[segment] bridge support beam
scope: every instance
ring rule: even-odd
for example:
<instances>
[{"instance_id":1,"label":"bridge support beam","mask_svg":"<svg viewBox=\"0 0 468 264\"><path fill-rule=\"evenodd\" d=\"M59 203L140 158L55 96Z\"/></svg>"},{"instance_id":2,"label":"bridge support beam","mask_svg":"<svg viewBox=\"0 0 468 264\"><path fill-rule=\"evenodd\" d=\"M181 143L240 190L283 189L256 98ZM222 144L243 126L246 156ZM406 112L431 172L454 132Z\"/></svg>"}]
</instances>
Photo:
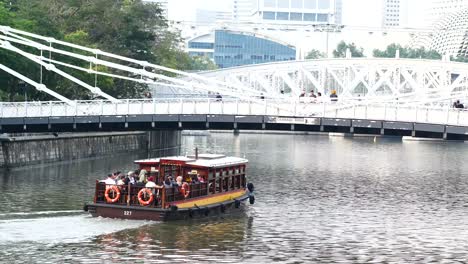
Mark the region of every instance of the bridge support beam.
<instances>
[{"instance_id":1,"label":"bridge support beam","mask_svg":"<svg viewBox=\"0 0 468 264\"><path fill-rule=\"evenodd\" d=\"M380 134L383 135L385 135L385 129L383 128L380 129Z\"/></svg>"},{"instance_id":2,"label":"bridge support beam","mask_svg":"<svg viewBox=\"0 0 468 264\"><path fill-rule=\"evenodd\" d=\"M350 133L354 133L354 127L352 125L350 128L350 132L349 130Z\"/></svg>"}]
</instances>

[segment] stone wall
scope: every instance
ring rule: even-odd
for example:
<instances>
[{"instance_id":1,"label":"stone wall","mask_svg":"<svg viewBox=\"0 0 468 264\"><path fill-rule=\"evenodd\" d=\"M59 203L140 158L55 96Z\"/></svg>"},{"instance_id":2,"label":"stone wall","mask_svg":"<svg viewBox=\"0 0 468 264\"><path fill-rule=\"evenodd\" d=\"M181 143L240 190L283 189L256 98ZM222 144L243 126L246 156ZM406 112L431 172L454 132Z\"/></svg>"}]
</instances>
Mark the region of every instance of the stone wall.
<instances>
[{"instance_id":1,"label":"stone wall","mask_svg":"<svg viewBox=\"0 0 468 264\"><path fill-rule=\"evenodd\" d=\"M10 136L2 137L1 146L0 165L3 167L12 167L51 162L66 161L70 161L76 159L99 157L109 155L116 155L139 151L148 151L153 156L178 155L180 151L181 138L180 131L152 131L150 132L126 132L104 133L83 133L44 135Z\"/></svg>"}]
</instances>

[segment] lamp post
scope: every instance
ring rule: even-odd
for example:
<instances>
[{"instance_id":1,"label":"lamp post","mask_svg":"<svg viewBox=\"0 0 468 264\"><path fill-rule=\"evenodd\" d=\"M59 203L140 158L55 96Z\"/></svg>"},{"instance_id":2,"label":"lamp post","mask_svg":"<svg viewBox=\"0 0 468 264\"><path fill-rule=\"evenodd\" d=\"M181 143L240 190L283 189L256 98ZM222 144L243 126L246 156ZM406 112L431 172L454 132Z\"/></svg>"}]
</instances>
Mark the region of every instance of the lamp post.
<instances>
[{"instance_id":1,"label":"lamp post","mask_svg":"<svg viewBox=\"0 0 468 264\"><path fill-rule=\"evenodd\" d=\"M22 90L24 93L24 99L26 103L27 101L27 91L26 89L27 85L23 80L19 80L18 85L21 91Z\"/></svg>"}]
</instances>

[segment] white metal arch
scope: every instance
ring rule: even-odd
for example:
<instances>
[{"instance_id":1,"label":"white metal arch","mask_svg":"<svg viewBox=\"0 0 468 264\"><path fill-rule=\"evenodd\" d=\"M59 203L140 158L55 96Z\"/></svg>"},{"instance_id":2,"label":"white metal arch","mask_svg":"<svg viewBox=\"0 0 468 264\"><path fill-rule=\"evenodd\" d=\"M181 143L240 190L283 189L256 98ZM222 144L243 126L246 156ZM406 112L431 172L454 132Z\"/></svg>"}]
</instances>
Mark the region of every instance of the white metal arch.
<instances>
[{"instance_id":1,"label":"white metal arch","mask_svg":"<svg viewBox=\"0 0 468 264\"><path fill-rule=\"evenodd\" d=\"M220 81L234 82L273 96L279 96L283 93L287 96L296 97L304 91L307 93L313 90L327 96L331 90L336 90L341 99L357 99L369 101L394 100L404 100L410 102L430 102L465 96L468 91L468 64L447 61L433 60L386 58L347 58L345 59L329 59L281 62L238 67L202 73L206 77L215 78Z\"/></svg>"}]
</instances>

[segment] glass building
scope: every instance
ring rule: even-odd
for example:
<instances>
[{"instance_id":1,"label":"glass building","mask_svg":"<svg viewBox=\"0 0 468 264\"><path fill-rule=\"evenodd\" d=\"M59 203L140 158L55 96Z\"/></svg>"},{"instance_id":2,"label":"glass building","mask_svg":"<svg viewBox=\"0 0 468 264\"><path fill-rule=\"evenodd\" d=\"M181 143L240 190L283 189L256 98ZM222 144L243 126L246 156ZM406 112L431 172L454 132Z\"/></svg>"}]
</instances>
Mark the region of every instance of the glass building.
<instances>
[{"instance_id":1,"label":"glass building","mask_svg":"<svg viewBox=\"0 0 468 264\"><path fill-rule=\"evenodd\" d=\"M221 68L245 65L250 64L264 63L278 61L295 60L296 52L295 48L289 45L276 42L272 40L260 37L256 35L243 32L239 32L223 30L216 30L215 33L214 59L216 64Z\"/></svg>"},{"instance_id":2,"label":"glass building","mask_svg":"<svg viewBox=\"0 0 468 264\"><path fill-rule=\"evenodd\" d=\"M218 67L223 68L253 64L292 60L296 60L296 50L294 46L276 41L256 33L252 33L228 30L216 30L214 33L214 42L208 42L209 38L205 35L198 38L195 38L188 42L188 51L191 56L206 56L212 58Z\"/></svg>"}]
</instances>

